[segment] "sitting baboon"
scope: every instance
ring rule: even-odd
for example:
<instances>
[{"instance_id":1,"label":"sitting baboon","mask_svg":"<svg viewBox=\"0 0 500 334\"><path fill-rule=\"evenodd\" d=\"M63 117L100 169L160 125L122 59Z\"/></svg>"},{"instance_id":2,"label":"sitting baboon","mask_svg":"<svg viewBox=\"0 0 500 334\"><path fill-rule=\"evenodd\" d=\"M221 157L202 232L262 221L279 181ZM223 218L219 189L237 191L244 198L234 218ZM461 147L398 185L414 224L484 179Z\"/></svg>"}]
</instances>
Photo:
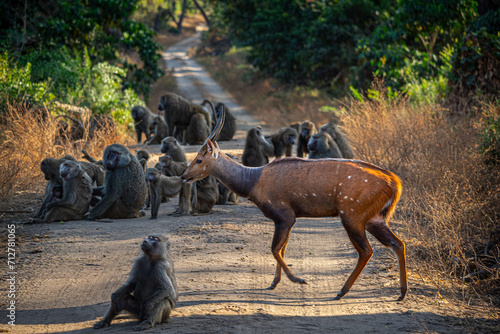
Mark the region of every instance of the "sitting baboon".
<instances>
[{"instance_id":1,"label":"sitting baboon","mask_svg":"<svg viewBox=\"0 0 500 334\"><path fill-rule=\"evenodd\" d=\"M94 188L94 195L101 196L101 199L90 211L87 218L91 220L102 218L136 218L143 215L140 211L147 197L148 190L144 173L140 164L136 157L130 153L127 148L119 144L112 144L105 148L103 155L103 159L106 169L106 173L105 182L103 187Z\"/></svg>"},{"instance_id":2,"label":"sitting baboon","mask_svg":"<svg viewBox=\"0 0 500 334\"><path fill-rule=\"evenodd\" d=\"M136 150L136 155L135 155L145 173L147 166L147 161L149 160L150 156L148 152L144 150L138 150L137 152Z\"/></svg>"},{"instance_id":3,"label":"sitting baboon","mask_svg":"<svg viewBox=\"0 0 500 334\"><path fill-rule=\"evenodd\" d=\"M161 143L162 144L161 148L161 152L172 157L173 161L187 161L186 158L184 150L175 138L171 136L164 138Z\"/></svg>"},{"instance_id":4,"label":"sitting baboon","mask_svg":"<svg viewBox=\"0 0 500 334\"><path fill-rule=\"evenodd\" d=\"M340 129L335 123L332 122L325 124L320 128L320 132L326 132L330 135L337 145L341 153L343 158L349 159L353 159L354 155L346 137Z\"/></svg>"},{"instance_id":5,"label":"sitting baboon","mask_svg":"<svg viewBox=\"0 0 500 334\"><path fill-rule=\"evenodd\" d=\"M277 133L271 135L270 140L273 145L274 149L274 155L277 159L284 155L288 157L292 156L292 149L298 135L297 131L290 127L281 128Z\"/></svg>"},{"instance_id":6,"label":"sitting baboon","mask_svg":"<svg viewBox=\"0 0 500 334\"><path fill-rule=\"evenodd\" d=\"M251 167L257 167L262 166L268 163L269 161L268 157L273 156L274 152L274 146L267 141L262 133L262 130L260 126L248 130L245 145L242 157L242 161L243 165Z\"/></svg>"},{"instance_id":7,"label":"sitting baboon","mask_svg":"<svg viewBox=\"0 0 500 334\"><path fill-rule=\"evenodd\" d=\"M160 157L159 160L161 167L161 171L163 175L168 176L181 176L184 171L188 166L187 162L185 161L180 162L178 161L174 161L171 156L167 155L163 155L165 156Z\"/></svg>"},{"instance_id":8,"label":"sitting baboon","mask_svg":"<svg viewBox=\"0 0 500 334\"><path fill-rule=\"evenodd\" d=\"M301 123L298 134L299 135L297 149L297 157L303 158L304 154L305 153L309 153L309 151L307 147L309 140L317 131L315 126L312 122L308 121L305 121Z\"/></svg>"},{"instance_id":9,"label":"sitting baboon","mask_svg":"<svg viewBox=\"0 0 500 334\"><path fill-rule=\"evenodd\" d=\"M217 180L212 176L208 176L201 180L194 182L191 187L192 189L191 199L192 209L192 213L195 214L210 213L217 200L219 196Z\"/></svg>"},{"instance_id":10,"label":"sitting baboon","mask_svg":"<svg viewBox=\"0 0 500 334\"><path fill-rule=\"evenodd\" d=\"M225 108L225 115L223 128L217 138L217 141L227 141L232 140L237 130L236 118L231 114L229 109L223 103L219 102L215 105L216 120L221 113L221 108Z\"/></svg>"},{"instance_id":11,"label":"sitting baboon","mask_svg":"<svg viewBox=\"0 0 500 334\"><path fill-rule=\"evenodd\" d=\"M141 143L142 133L146 134L145 135L145 142L149 139L152 131L154 131L153 120L155 116L147 107L143 106L134 106L131 111L132 118L134 119L134 125L137 136L137 144Z\"/></svg>"},{"instance_id":12,"label":"sitting baboon","mask_svg":"<svg viewBox=\"0 0 500 334\"><path fill-rule=\"evenodd\" d=\"M325 132L318 132L311 137L309 141L307 146L309 151L309 159L335 158L342 158L342 155L337 145L333 140L329 134Z\"/></svg>"},{"instance_id":13,"label":"sitting baboon","mask_svg":"<svg viewBox=\"0 0 500 334\"><path fill-rule=\"evenodd\" d=\"M183 141L188 144L192 145L203 144L205 140L209 135L211 130L209 125L206 122L205 117L201 114L194 114L191 118L190 122L185 131L185 137Z\"/></svg>"},{"instance_id":14,"label":"sitting baboon","mask_svg":"<svg viewBox=\"0 0 500 334\"><path fill-rule=\"evenodd\" d=\"M179 176L169 176L161 175L160 171L155 168L146 168L146 177L148 181L149 185L151 200L151 219L156 219L157 217L162 197L173 197L177 195L181 190L183 183Z\"/></svg>"},{"instance_id":15,"label":"sitting baboon","mask_svg":"<svg viewBox=\"0 0 500 334\"><path fill-rule=\"evenodd\" d=\"M147 237L141 245L141 250L145 253L135 260L133 267L125 284L115 291L111 296L111 304L109 309L103 319L94 325L95 329L109 326L114 318L123 310L125 310L139 317L140 324L133 330L144 330L150 328L159 323L168 322L172 310L176 305L178 298L178 290L173 261L170 256L170 244L167 237L159 234L154 234Z\"/></svg>"},{"instance_id":16,"label":"sitting baboon","mask_svg":"<svg viewBox=\"0 0 500 334\"><path fill-rule=\"evenodd\" d=\"M168 128L167 124L166 124L163 116L160 113L154 117L152 124L154 127L154 134L150 139L145 142L146 145L159 144L161 143L162 139L168 136Z\"/></svg>"},{"instance_id":17,"label":"sitting baboon","mask_svg":"<svg viewBox=\"0 0 500 334\"><path fill-rule=\"evenodd\" d=\"M168 135L178 138L178 132L185 134L185 130L190 125L193 115L200 114L204 117L207 128L211 129L212 123L211 115L203 106L194 104L174 93L167 93L160 98L158 109L164 112L165 120L168 126ZM203 131L203 129L195 129L193 124L190 131L198 132L196 131ZM182 143L186 144L186 139L185 135L181 135ZM174 128L176 132L174 134Z\"/></svg>"},{"instance_id":18,"label":"sitting baboon","mask_svg":"<svg viewBox=\"0 0 500 334\"><path fill-rule=\"evenodd\" d=\"M54 186L51 190L53 198L46 206L44 216L40 219L35 217L34 222L43 222L66 221L83 219L89 208L92 195L92 182L89 176L83 170L81 166L78 162L71 160L65 160L60 165L59 171L62 182L62 194L58 185Z\"/></svg>"}]
</instances>

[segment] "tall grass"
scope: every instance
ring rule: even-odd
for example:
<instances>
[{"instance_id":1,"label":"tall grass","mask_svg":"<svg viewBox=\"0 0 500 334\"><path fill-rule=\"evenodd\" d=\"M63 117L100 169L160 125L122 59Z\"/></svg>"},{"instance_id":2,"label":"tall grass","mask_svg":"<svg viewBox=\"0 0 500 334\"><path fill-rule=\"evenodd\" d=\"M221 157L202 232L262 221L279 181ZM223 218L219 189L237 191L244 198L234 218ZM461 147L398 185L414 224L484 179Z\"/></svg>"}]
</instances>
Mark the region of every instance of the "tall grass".
<instances>
[{"instance_id":1,"label":"tall grass","mask_svg":"<svg viewBox=\"0 0 500 334\"><path fill-rule=\"evenodd\" d=\"M381 92L377 99L368 101L349 99L344 102L343 127L358 158L389 169L401 177L404 189L395 219L401 221L408 245L409 265L423 278L450 292L461 291L464 300L469 300L474 292L489 285L498 285L498 274L488 281L464 285L462 278L475 269L470 263L478 263L477 256L484 248L491 232L498 224L495 210L500 198L499 171L486 165L478 147L478 132L469 119L449 120L437 105L413 106L404 97L388 98L380 84L375 89ZM451 285L455 289L447 289Z\"/></svg>"},{"instance_id":2,"label":"tall grass","mask_svg":"<svg viewBox=\"0 0 500 334\"><path fill-rule=\"evenodd\" d=\"M78 160L81 156L81 150L85 149L93 156L100 158L105 147L115 142L125 143L130 139L111 128L104 128L97 130L92 140L89 135L88 128L84 130L83 139L73 142L65 135L60 135L58 120L46 113L27 109L21 105L10 105L0 120L0 202L0 206L7 204L7 200L15 191L37 190L46 183L40 169L40 162L47 157L59 158L65 155L71 155Z\"/></svg>"}]
</instances>

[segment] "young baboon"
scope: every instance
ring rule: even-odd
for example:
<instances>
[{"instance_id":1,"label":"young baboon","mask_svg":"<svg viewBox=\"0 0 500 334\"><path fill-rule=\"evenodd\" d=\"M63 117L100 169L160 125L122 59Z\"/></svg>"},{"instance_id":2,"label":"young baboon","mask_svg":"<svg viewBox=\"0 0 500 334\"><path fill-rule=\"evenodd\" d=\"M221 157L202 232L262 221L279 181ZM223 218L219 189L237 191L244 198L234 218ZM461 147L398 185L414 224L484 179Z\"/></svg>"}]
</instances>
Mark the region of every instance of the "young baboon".
<instances>
[{"instance_id":1,"label":"young baboon","mask_svg":"<svg viewBox=\"0 0 500 334\"><path fill-rule=\"evenodd\" d=\"M229 108L219 101L215 106L216 119L218 119L221 113L221 108L225 108L225 118L223 127L218 137L217 141L227 141L232 140L237 130L236 118L231 114Z\"/></svg>"},{"instance_id":2,"label":"young baboon","mask_svg":"<svg viewBox=\"0 0 500 334\"><path fill-rule=\"evenodd\" d=\"M213 176L209 176L201 180L194 182L192 185L192 197L191 201L192 207L192 213L195 214L211 213L214 206L219 196L217 180Z\"/></svg>"},{"instance_id":3,"label":"young baboon","mask_svg":"<svg viewBox=\"0 0 500 334\"><path fill-rule=\"evenodd\" d=\"M329 134L325 132L320 132L313 135L310 139L307 146L309 151L308 159L336 158L342 158L342 155L337 145L333 140Z\"/></svg>"},{"instance_id":4,"label":"young baboon","mask_svg":"<svg viewBox=\"0 0 500 334\"><path fill-rule=\"evenodd\" d=\"M160 144L162 139L168 136L168 127L166 123L165 122L164 118L160 113L154 117L152 124L154 127L154 134L150 139L145 142L146 145L159 144Z\"/></svg>"},{"instance_id":5,"label":"young baboon","mask_svg":"<svg viewBox=\"0 0 500 334\"><path fill-rule=\"evenodd\" d=\"M155 168L146 168L146 176L149 184L151 200L151 219L156 219L157 217L162 197L173 197L177 195L181 190L183 183L179 176L169 176L161 175L160 171Z\"/></svg>"},{"instance_id":6,"label":"young baboon","mask_svg":"<svg viewBox=\"0 0 500 334\"><path fill-rule=\"evenodd\" d=\"M305 153L309 153L309 151L307 147L307 145L311 136L315 134L317 131L315 126L312 122L308 121L305 121L301 123L298 134L299 136L297 148L297 157L303 158L304 154Z\"/></svg>"},{"instance_id":7,"label":"young baboon","mask_svg":"<svg viewBox=\"0 0 500 334\"><path fill-rule=\"evenodd\" d=\"M320 132L326 132L330 135L337 145L341 152L343 158L349 159L353 159L354 155L346 137L340 129L335 123L332 122L325 124L320 128Z\"/></svg>"},{"instance_id":8,"label":"young baboon","mask_svg":"<svg viewBox=\"0 0 500 334\"><path fill-rule=\"evenodd\" d=\"M148 190L144 173L140 164L136 157L130 153L127 148L119 144L112 144L105 148L103 155L103 159L106 169L106 173L105 182L103 187L94 188L94 195L98 195L102 196L100 201L90 210L87 219L92 220L103 218L136 218L142 215L140 211L147 197Z\"/></svg>"},{"instance_id":9,"label":"young baboon","mask_svg":"<svg viewBox=\"0 0 500 334\"><path fill-rule=\"evenodd\" d=\"M191 145L203 144L206 138L209 134L211 130L209 125L206 122L205 117L201 114L194 114L191 118L190 122L186 129L185 134L184 142Z\"/></svg>"},{"instance_id":10,"label":"young baboon","mask_svg":"<svg viewBox=\"0 0 500 334\"><path fill-rule=\"evenodd\" d=\"M154 234L147 237L140 246L144 254L135 260L133 267L125 284L115 291L111 296L111 304L109 309L103 319L94 325L95 329L109 326L114 318L123 310L125 310L139 317L140 324L133 330L144 330L150 328L159 323L168 322L172 310L176 305L178 298L178 290L173 261L170 256L170 244L167 237L159 234Z\"/></svg>"},{"instance_id":11,"label":"young baboon","mask_svg":"<svg viewBox=\"0 0 500 334\"><path fill-rule=\"evenodd\" d=\"M162 144L161 148L161 152L167 155L171 156L174 161L187 161L186 158L184 150L180 145L178 141L174 138L174 137L171 136L164 138L161 143Z\"/></svg>"},{"instance_id":12,"label":"young baboon","mask_svg":"<svg viewBox=\"0 0 500 334\"><path fill-rule=\"evenodd\" d=\"M180 161L174 161L171 156L167 155L165 155L161 157L160 156L159 160L161 167L161 171L163 175L168 176L178 176L182 175L182 174L187 167L188 165L186 161L178 162Z\"/></svg>"},{"instance_id":13,"label":"young baboon","mask_svg":"<svg viewBox=\"0 0 500 334\"><path fill-rule=\"evenodd\" d=\"M131 111L132 118L134 119L134 123L135 129L137 136L137 144L141 143L142 132L145 134L145 142L149 139L152 131L154 131L153 120L155 116L147 107L141 106L134 106Z\"/></svg>"},{"instance_id":14,"label":"young baboon","mask_svg":"<svg viewBox=\"0 0 500 334\"><path fill-rule=\"evenodd\" d=\"M147 166L147 161L149 160L150 156L148 152L144 150L138 150L135 155L145 173Z\"/></svg>"},{"instance_id":15,"label":"young baboon","mask_svg":"<svg viewBox=\"0 0 500 334\"><path fill-rule=\"evenodd\" d=\"M165 120L168 126L169 132L168 131L169 136L177 137L177 133L174 133L174 127L176 132L185 132L186 128L190 125L192 117L196 114L201 114L205 119L206 124L210 129L212 125L212 121L210 113L202 106L194 104L174 93L167 93L160 98L158 109L165 112ZM185 136L182 136L182 143L185 144Z\"/></svg>"},{"instance_id":16,"label":"young baboon","mask_svg":"<svg viewBox=\"0 0 500 334\"><path fill-rule=\"evenodd\" d=\"M298 135L297 131L290 127L285 127L280 129L277 133L271 135L270 140L274 147L274 155L277 159L284 155L288 157L292 155L292 149Z\"/></svg>"},{"instance_id":17,"label":"young baboon","mask_svg":"<svg viewBox=\"0 0 500 334\"><path fill-rule=\"evenodd\" d=\"M32 221L37 222L43 222L66 221L83 219L89 208L92 195L92 182L89 176L83 170L81 166L78 162L71 160L65 160L60 165L60 176L62 180L62 194L59 194L59 190L58 186L52 187L53 200L46 205L46 212L42 219L36 218ZM62 198L58 199L59 195Z\"/></svg>"},{"instance_id":18,"label":"young baboon","mask_svg":"<svg viewBox=\"0 0 500 334\"><path fill-rule=\"evenodd\" d=\"M274 152L274 146L267 141L262 133L262 128L259 126L249 130L246 137L245 146L242 157L242 161L243 165L251 167L256 167L263 166L269 162L268 156L273 156Z\"/></svg>"}]
</instances>

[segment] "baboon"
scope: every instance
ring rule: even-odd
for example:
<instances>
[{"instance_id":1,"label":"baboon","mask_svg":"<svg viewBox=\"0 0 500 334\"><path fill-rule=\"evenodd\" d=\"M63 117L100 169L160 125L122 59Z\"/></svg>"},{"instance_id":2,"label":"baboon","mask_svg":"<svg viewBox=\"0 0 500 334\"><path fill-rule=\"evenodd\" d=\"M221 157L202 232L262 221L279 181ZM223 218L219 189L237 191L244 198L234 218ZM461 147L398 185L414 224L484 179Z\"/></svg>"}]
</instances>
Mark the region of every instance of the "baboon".
<instances>
[{"instance_id":1,"label":"baboon","mask_svg":"<svg viewBox=\"0 0 500 334\"><path fill-rule=\"evenodd\" d=\"M171 136L164 138L161 143L162 144L161 148L161 152L167 155L171 156L174 161L187 161L186 158L184 150L180 145L178 141L174 138L174 137Z\"/></svg>"},{"instance_id":2,"label":"baboon","mask_svg":"<svg viewBox=\"0 0 500 334\"><path fill-rule=\"evenodd\" d=\"M326 132L330 135L337 145L341 153L343 158L349 159L353 159L354 155L346 137L340 129L335 123L332 122L325 124L320 128L320 132Z\"/></svg>"},{"instance_id":3,"label":"baboon","mask_svg":"<svg viewBox=\"0 0 500 334\"><path fill-rule=\"evenodd\" d=\"M101 199L90 211L86 219L93 220L103 218L134 218L142 216L140 210L146 200L148 191L144 173L140 164L136 157L130 153L127 148L119 144L112 144L105 148L103 155L103 159L106 169L105 183L103 187L94 188L94 195L101 196Z\"/></svg>"},{"instance_id":4,"label":"baboon","mask_svg":"<svg viewBox=\"0 0 500 334\"><path fill-rule=\"evenodd\" d=\"M185 138L182 138L184 142L191 145L203 144L206 138L209 134L211 130L210 125L207 124L204 115L198 113L191 116L190 122L185 131Z\"/></svg>"},{"instance_id":5,"label":"baboon","mask_svg":"<svg viewBox=\"0 0 500 334\"><path fill-rule=\"evenodd\" d=\"M144 330L150 328L159 323L168 322L172 310L176 305L178 298L178 290L173 261L170 256L170 244L168 238L159 234L152 234L145 239L140 246L144 254L136 259L126 282L111 295L111 304L109 309L103 319L94 325L95 329L109 326L114 317L118 315L123 309L139 317L140 324L133 329L135 330Z\"/></svg>"},{"instance_id":6,"label":"baboon","mask_svg":"<svg viewBox=\"0 0 500 334\"><path fill-rule=\"evenodd\" d=\"M193 115L200 114L205 118L206 125L211 129L212 121L210 113L202 106L194 104L174 93L167 93L160 98L158 109L164 112L165 120L168 126L168 135L177 138L179 132L184 135L181 136L183 145L186 143L185 132L186 128L190 125ZM193 131L194 124L190 130ZM195 130L200 131L200 128ZM174 127L176 132L174 134Z\"/></svg>"},{"instance_id":7,"label":"baboon","mask_svg":"<svg viewBox=\"0 0 500 334\"><path fill-rule=\"evenodd\" d=\"M137 136L137 144L141 143L142 133L146 134L145 135L145 142L149 139L152 131L154 131L153 120L155 116L147 107L141 106L134 106L131 111L132 118L134 119L134 123L135 129Z\"/></svg>"},{"instance_id":8,"label":"baboon","mask_svg":"<svg viewBox=\"0 0 500 334\"><path fill-rule=\"evenodd\" d=\"M160 144L162 139L168 136L168 127L162 115L160 114L159 114L154 117L152 124L154 127L154 134L150 139L145 142L146 145L159 144Z\"/></svg>"},{"instance_id":9,"label":"baboon","mask_svg":"<svg viewBox=\"0 0 500 334\"><path fill-rule=\"evenodd\" d=\"M151 200L151 219L156 219L157 217L162 197L173 197L177 195L181 190L183 183L179 176L169 176L161 175L160 171L155 168L146 168L146 176L149 184Z\"/></svg>"},{"instance_id":10,"label":"baboon","mask_svg":"<svg viewBox=\"0 0 500 334\"><path fill-rule=\"evenodd\" d=\"M178 162L180 161L174 161L171 156L167 155L165 155L161 157L160 156L159 160L161 167L161 171L163 175L168 176L178 176L182 175L182 174L187 167L188 165L186 161Z\"/></svg>"},{"instance_id":11,"label":"baboon","mask_svg":"<svg viewBox=\"0 0 500 334\"><path fill-rule=\"evenodd\" d=\"M225 108L225 118L223 127L218 137L217 141L227 141L232 140L236 132L237 128L236 119L230 112L229 108L219 101L215 106L216 120L220 116L221 112L221 108ZM206 136L203 141L204 142Z\"/></svg>"},{"instance_id":12,"label":"baboon","mask_svg":"<svg viewBox=\"0 0 500 334\"><path fill-rule=\"evenodd\" d=\"M307 146L309 151L309 159L335 158L342 158L342 155L337 145L333 140L329 134L325 132L318 132L311 137L309 141Z\"/></svg>"},{"instance_id":13,"label":"baboon","mask_svg":"<svg viewBox=\"0 0 500 334\"><path fill-rule=\"evenodd\" d=\"M66 221L83 219L89 208L92 195L92 182L89 176L83 170L81 166L78 162L71 160L65 160L60 164L59 173L62 180L62 194L60 194L60 189L58 185L51 188L53 200L46 205L46 212L42 219L35 218L33 222L43 222Z\"/></svg>"},{"instance_id":14,"label":"baboon","mask_svg":"<svg viewBox=\"0 0 500 334\"><path fill-rule=\"evenodd\" d=\"M244 151L243 150L242 161L243 165L251 167L257 167L262 166L268 163L269 161L268 157L274 155L274 149L273 145L268 142L265 138L262 133L262 128L259 126L249 130L247 134Z\"/></svg>"},{"instance_id":15,"label":"baboon","mask_svg":"<svg viewBox=\"0 0 500 334\"><path fill-rule=\"evenodd\" d=\"M271 135L270 140L274 147L274 155L277 159L284 155L288 157L292 155L292 149L298 135L297 131L290 127L285 127L280 129L277 133Z\"/></svg>"},{"instance_id":16,"label":"baboon","mask_svg":"<svg viewBox=\"0 0 500 334\"><path fill-rule=\"evenodd\" d=\"M192 212L193 214L197 214L210 213L219 196L217 180L213 176L209 176L201 180L194 182L192 185L192 192L191 196Z\"/></svg>"},{"instance_id":17,"label":"baboon","mask_svg":"<svg viewBox=\"0 0 500 334\"><path fill-rule=\"evenodd\" d=\"M297 149L297 157L303 158L304 154L305 153L309 153L309 151L307 147L307 145L311 136L315 134L317 131L315 126L312 122L308 121L305 121L301 123L298 134L299 135Z\"/></svg>"},{"instance_id":18,"label":"baboon","mask_svg":"<svg viewBox=\"0 0 500 334\"><path fill-rule=\"evenodd\" d=\"M83 139L85 131L84 124L79 120L74 117L67 115L60 115L55 118L55 120L60 119L58 122L58 134L59 140L64 139L68 140L72 142ZM69 120L65 122L63 119Z\"/></svg>"},{"instance_id":19,"label":"baboon","mask_svg":"<svg viewBox=\"0 0 500 334\"><path fill-rule=\"evenodd\" d=\"M135 155L141 166L144 172L145 173L147 166L147 161L149 160L150 156L148 152L144 150L138 150Z\"/></svg>"}]
</instances>

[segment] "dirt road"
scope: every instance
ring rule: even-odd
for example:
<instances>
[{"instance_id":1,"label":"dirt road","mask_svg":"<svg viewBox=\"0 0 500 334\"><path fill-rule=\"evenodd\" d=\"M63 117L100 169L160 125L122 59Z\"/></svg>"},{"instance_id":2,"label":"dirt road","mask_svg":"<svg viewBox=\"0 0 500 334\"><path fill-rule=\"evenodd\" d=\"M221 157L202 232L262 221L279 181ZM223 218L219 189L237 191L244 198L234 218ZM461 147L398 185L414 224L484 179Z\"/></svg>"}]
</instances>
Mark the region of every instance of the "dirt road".
<instances>
[{"instance_id":1,"label":"dirt road","mask_svg":"<svg viewBox=\"0 0 500 334\"><path fill-rule=\"evenodd\" d=\"M293 284L285 277L275 290L266 290L273 278L275 264L270 248L274 225L251 203L242 198L237 206L216 206L213 214L202 216L176 217L169 215L178 203L176 199L162 205L157 220L150 220L148 216L138 219L90 222L80 221L39 225L15 224L18 237L16 267L15 327L6 325L7 288L1 292L2 310L2 329L9 333L130 333L136 321L125 315L120 316L111 327L97 331L91 327L106 312L112 292L126 280L134 258L140 255L139 243L150 233L163 233L170 237L181 297L170 322L151 329L147 333L333 333L454 333L467 332L468 324L483 321L480 316L472 316L470 310L458 309L439 296L438 292L423 284L419 277L410 272L410 290L406 301L396 302L399 292L396 258L371 237L375 255L349 293L340 301L333 300L356 264L357 255L338 219L298 219L290 240L286 258L294 273L307 281L307 285ZM225 102L237 116L239 129L237 141L220 143L222 150L241 156L246 129L258 123L229 99L192 59L186 56L186 48L197 41L193 38L177 45L164 54L169 68L173 67L183 93L197 103L206 97ZM151 164L156 163L159 150L157 146L148 148L153 155ZM2 260L2 282L7 278L6 256ZM187 145L186 150L192 156L199 148ZM392 225L396 233L403 222L394 221Z\"/></svg>"}]
</instances>

